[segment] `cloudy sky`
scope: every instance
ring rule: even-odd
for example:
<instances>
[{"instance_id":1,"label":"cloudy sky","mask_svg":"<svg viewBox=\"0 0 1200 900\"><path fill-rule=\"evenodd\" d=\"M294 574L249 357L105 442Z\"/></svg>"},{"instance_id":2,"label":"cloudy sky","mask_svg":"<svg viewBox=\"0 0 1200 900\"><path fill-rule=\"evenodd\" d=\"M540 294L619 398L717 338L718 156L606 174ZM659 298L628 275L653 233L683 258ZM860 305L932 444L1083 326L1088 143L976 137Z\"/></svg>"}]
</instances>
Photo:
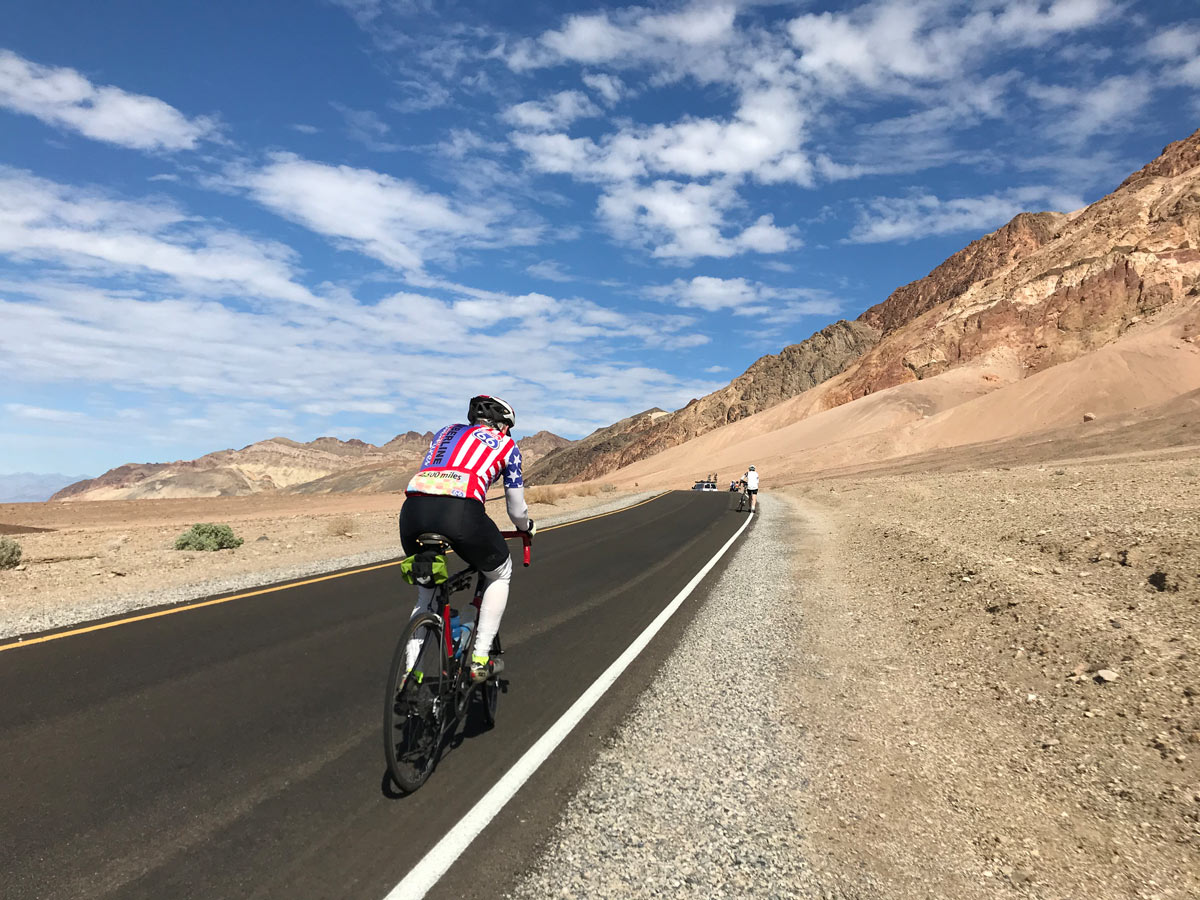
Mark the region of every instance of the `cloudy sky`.
<instances>
[{"instance_id":1,"label":"cloudy sky","mask_svg":"<svg viewBox=\"0 0 1200 900\"><path fill-rule=\"evenodd\" d=\"M1124 176L1200 125L1200 25L1194 0L882 0L866 3L680 2L641 6L412 0L298 0L287 7L261 0L142 4L9 2L0 45L0 471L100 471L123 462L183 458L280 434L303 440L326 434L376 441L457 418L472 392L499 393L517 406L522 433L547 428L573 438L648 406L675 407L726 382L756 358L859 312L1022 210L1078 208L1110 191Z\"/></svg>"}]
</instances>

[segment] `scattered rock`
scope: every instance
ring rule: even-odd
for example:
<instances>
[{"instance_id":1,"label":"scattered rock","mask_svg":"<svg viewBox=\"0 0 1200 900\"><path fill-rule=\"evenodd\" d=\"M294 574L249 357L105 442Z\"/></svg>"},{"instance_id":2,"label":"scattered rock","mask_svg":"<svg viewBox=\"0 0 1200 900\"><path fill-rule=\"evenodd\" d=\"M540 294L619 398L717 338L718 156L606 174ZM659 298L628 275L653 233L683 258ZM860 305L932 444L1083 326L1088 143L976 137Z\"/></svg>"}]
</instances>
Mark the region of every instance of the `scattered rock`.
<instances>
[{"instance_id":1,"label":"scattered rock","mask_svg":"<svg viewBox=\"0 0 1200 900\"><path fill-rule=\"evenodd\" d=\"M1094 413L1088 412L1083 415L1083 422L1090 422L1095 420L1096 416Z\"/></svg>"},{"instance_id":2,"label":"scattered rock","mask_svg":"<svg viewBox=\"0 0 1200 900\"><path fill-rule=\"evenodd\" d=\"M1108 683L1116 681L1120 676L1118 672L1108 668L1096 671L1094 675L1094 680L1098 683Z\"/></svg>"}]
</instances>

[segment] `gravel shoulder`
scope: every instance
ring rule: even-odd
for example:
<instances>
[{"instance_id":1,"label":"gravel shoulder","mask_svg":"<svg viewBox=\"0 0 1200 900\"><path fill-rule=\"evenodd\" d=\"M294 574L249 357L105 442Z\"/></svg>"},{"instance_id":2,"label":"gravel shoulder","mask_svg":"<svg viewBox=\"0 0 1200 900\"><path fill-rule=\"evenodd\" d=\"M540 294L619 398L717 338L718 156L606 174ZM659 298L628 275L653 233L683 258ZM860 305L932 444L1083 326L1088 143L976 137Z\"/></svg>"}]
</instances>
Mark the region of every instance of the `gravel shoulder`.
<instances>
[{"instance_id":1,"label":"gravel shoulder","mask_svg":"<svg viewBox=\"0 0 1200 900\"><path fill-rule=\"evenodd\" d=\"M723 898L813 896L821 876L815 869L801 802L814 762L806 756L805 724L794 714L795 665L789 662L802 629L800 615L810 586L797 598L790 575L799 520L793 503L767 497L760 519L748 530L676 649L596 762L582 789L571 799L541 861L511 896L519 898L621 898L666 897ZM747 626L761 617L771 624L764 632ZM801 531L801 542L817 536Z\"/></svg>"},{"instance_id":2,"label":"gravel shoulder","mask_svg":"<svg viewBox=\"0 0 1200 900\"><path fill-rule=\"evenodd\" d=\"M16 570L0 570L0 638L33 633L156 606L161 606L394 559L401 553L396 520L404 498L397 494L344 495L175 501L99 501L68 503L0 505L0 518L23 547L23 564ZM565 497L552 504L531 504L530 513L540 528L619 509L652 497L657 491ZM174 539L194 521L228 522L246 542L237 549L213 552L173 550ZM504 530L511 529L501 501L488 504L488 512Z\"/></svg>"}]
</instances>

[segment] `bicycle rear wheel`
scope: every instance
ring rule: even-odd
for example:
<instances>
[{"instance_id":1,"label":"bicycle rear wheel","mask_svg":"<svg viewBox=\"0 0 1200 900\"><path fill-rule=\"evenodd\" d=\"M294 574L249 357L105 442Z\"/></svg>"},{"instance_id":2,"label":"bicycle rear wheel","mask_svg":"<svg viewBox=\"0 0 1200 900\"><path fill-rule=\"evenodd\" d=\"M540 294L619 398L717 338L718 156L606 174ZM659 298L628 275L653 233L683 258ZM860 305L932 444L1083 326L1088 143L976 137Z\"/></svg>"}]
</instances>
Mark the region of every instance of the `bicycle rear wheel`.
<instances>
[{"instance_id":1,"label":"bicycle rear wheel","mask_svg":"<svg viewBox=\"0 0 1200 900\"><path fill-rule=\"evenodd\" d=\"M446 711L444 674L446 670L441 618L429 613L422 613L412 618L402 634L393 656L388 678L383 731L385 754L390 775L399 788L408 793L415 791L429 778L440 756ZM410 640L419 646L409 669L408 647Z\"/></svg>"}]
</instances>

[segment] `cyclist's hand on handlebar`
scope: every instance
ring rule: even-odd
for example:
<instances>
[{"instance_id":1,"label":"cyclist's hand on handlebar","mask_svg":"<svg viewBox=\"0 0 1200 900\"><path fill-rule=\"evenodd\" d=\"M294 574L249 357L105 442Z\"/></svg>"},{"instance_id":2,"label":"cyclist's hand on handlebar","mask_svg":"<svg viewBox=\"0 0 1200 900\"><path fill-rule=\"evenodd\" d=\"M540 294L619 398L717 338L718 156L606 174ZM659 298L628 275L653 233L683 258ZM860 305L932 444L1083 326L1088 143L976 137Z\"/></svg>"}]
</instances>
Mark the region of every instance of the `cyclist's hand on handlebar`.
<instances>
[{"instance_id":1,"label":"cyclist's hand on handlebar","mask_svg":"<svg viewBox=\"0 0 1200 900\"><path fill-rule=\"evenodd\" d=\"M530 539L532 539L536 533L536 526L533 519L529 517L528 522L528 527L525 532L529 535Z\"/></svg>"}]
</instances>

